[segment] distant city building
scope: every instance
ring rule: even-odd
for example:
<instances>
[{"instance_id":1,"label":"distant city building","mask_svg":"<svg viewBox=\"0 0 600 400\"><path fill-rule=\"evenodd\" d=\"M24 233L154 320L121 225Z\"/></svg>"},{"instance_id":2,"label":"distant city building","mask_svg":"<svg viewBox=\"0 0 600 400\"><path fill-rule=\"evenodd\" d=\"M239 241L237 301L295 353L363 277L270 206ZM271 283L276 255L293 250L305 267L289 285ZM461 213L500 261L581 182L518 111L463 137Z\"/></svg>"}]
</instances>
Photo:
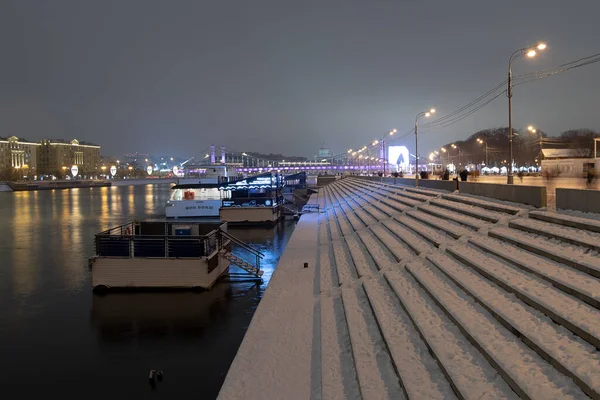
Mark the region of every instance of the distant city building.
<instances>
[{"instance_id":1,"label":"distant city building","mask_svg":"<svg viewBox=\"0 0 600 400\"><path fill-rule=\"evenodd\" d=\"M274 153L267 154L263 154L255 152L247 152L247 156L257 159L265 160L269 161L278 162L302 162L307 160L307 157L291 156L286 156L279 154L272 154Z\"/></svg>"},{"instance_id":2,"label":"distant city building","mask_svg":"<svg viewBox=\"0 0 600 400\"><path fill-rule=\"evenodd\" d=\"M130 165L136 168L144 168L144 170L150 161L151 163L151 159L149 154L141 153L135 153L123 154L123 161L126 165Z\"/></svg>"},{"instance_id":3,"label":"distant city building","mask_svg":"<svg viewBox=\"0 0 600 400\"><path fill-rule=\"evenodd\" d=\"M331 157L331 152L329 148L320 148L317 155L316 154L315 159L319 160L329 158Z\"/></svg>"},{"instance_id":4,"label":"distant city building","mask_svg":"<svg viewBox=\"0 0 600 400\"><path fill-rule=\"evenodd\" d=\"M68 142L61 140L48 139L41 141L38 157L38 174L45 175L53 175L57 176L62 175L74 165L78 166L79 174L83 176L97 173L100 166L100 146L91 143L81 142L75 139Z\"/></svg>"},{"instance_id":5,"label":"distant city building","mask_svg":"<svg viewBox=\"0 0 600 400\"><path fill-rule=\"evenodd\" d=\"M0 137L0 169L13 168L30 168L32 171L38 168L38 151L40 147L40 143L31 142L25 139L14 136L7 138Z\"/></svg>"}]
</instances>

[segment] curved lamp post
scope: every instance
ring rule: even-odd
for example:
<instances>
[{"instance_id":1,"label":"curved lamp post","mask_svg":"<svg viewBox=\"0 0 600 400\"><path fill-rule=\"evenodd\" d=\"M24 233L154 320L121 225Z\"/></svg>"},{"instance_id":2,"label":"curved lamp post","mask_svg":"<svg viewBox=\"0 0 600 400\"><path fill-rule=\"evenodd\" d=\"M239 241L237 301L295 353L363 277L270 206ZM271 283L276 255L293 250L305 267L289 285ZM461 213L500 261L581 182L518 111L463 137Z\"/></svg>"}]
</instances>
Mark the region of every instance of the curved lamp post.
<instances>
[{"instance_id":1,"label":"curved lamp post","mask_svg":"<svg viewBox=\"0 0 600 400\"><path fill-rule=\"evenodd\" d=\"M519 57L525 56L532 58L536 56L538 50L544 50L548 46L544 43L540 43L536 46L532 46L519 49L514 51L509 58L508 69L507 91L509 119L509 164L507 174L507 184L513 184L513 176L512 172L513 160L513 142L512 119L512 62Z\"/></svg>"},{"instance_id":2,"label":"curved lamp post","mask_svg":"<svg viewBox=\"0 0 600 400\"><path fill-rule=\"evenodd\" d=\"M432 108L428 111L419 112L415 118L415 129L414 127L416 145L415 152L415 186L418 187L419 185L419 163L418 140L418 122L419 118L423 117L428 117L437 111Z\"/></svg>"}]
</instances>

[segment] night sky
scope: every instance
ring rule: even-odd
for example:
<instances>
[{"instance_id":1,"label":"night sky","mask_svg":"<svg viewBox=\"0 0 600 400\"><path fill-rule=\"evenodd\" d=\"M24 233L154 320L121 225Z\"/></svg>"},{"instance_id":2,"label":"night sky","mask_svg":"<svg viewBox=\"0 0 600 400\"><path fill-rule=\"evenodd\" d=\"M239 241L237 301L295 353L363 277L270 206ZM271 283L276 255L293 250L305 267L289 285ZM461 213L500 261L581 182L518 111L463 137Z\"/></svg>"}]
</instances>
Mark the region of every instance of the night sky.
<instances>
[{"instance_id":1,"label":"night sky","mask_svg":"<svg viewBox=\"0 0 600 400\"><path fill-rule=\"evenodd\" d=\"M533 72L600 52L600 1L529 0L525 1L300 0L211 1L201 0L0 0L0 136L14 135L36 141L48 137L85 140L101 144L104 155L138 151L166 155L190 156L202 153L210 144L223 145L237 151L279 152L290 155L312 156L323 145L337 153L369 143L393 127L406 133L418 112L434 105L440 116L452 112L504 81L511 51L543 40L549 48L537 58L518 60L514 65L515 74ZM584 127L600 130L600 62L517 87L513 96L515 129L533 124L553 136L567 129ZM503 95L482 110L449 127L421 134L422 155L452 140L463 139L477 130L507 125L507 100Z\"/></svg>"}]
</instances>

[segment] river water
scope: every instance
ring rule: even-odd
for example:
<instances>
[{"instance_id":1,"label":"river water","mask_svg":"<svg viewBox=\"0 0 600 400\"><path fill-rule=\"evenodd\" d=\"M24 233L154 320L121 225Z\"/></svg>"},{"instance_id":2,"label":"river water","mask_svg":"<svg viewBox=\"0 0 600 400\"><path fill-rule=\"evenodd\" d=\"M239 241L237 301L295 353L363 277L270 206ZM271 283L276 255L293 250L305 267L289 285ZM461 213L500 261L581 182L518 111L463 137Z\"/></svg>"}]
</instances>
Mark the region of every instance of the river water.
<instances>
[{"instance_id":1,"label":"river water","mask_svg":"<svg viewBox=\"0 0 600 400\"><path fill-rule=\"evenodd\" d=\"M32 396L59 396L63 398L108 398L112 399L177 398L211 399L216 397L270 277L295 226L294 221L285 221L274 228L229 228L231 233L259 248L266 256L261 265L265 271L264 284L247 283L220 283L208 292L132 293L111 293L102 296L93 294L87 259L93 252L93 234L132 219L149 219L164 216L164 206L169 194L169 186L165 184L51 191L0 193L0 360L0 388L3 398L28 398ZM164 378L153 390L147 382L150 369L164 370Z\"/></svg>"}]
</instances>

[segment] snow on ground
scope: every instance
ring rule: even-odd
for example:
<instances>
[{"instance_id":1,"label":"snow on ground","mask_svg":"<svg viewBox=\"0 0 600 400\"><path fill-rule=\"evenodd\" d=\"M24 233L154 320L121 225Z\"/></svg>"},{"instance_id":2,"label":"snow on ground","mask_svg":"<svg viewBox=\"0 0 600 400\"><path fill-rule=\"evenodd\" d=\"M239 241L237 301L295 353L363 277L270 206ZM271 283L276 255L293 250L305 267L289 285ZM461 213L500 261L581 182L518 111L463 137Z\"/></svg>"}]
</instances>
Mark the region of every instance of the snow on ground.
<instances>
[{"instance_id":1,"label":"snow on ground","mask_svg":"<svg viewBox=\"0 0 600 400\"><path fill-rule=\"evenodd\" d=\"M501 222L507 220L507 214L497 212L483 209L478 207L457 202L441 199L433 199L429 204L444 208L450 211L459 214L463 214L486 221L495 223L501 221Z\"/></svg>"},{"instance_id":2,"label":"snow on ground","mask_svg":"<svg viewBox=\"0 0 600 400\"><path fill-rule=\"evenodd\" d=\"M600 232L600 214L580 212L580 211L565 210L561 210L557 212L539 211L531 211L529 216L533 216L548 217L557 220L559 220L563 223L567 223L579 224L593 228L595 232Z\"/></svg>"},{"instance_id":3,"label":"snow on ground","mask_svg":"<svg viewBox=\"0 0 600 400\"><path fill-rule=\"evenodd\" d=\"M464 290L477 299L486 309L495 313L506 323L515 328L520 335L524 335L544 352L546 356L558 361L561 365L565 366L570 376L583 380L590 390L600 394L600 355L594 347L580 340L570 332L558 326L550 319L509 294L496 285L492 283L446 256L436 254L428 257L443 273L447 275Z\"/></svg>"},{"instance_id":4,"label":"snow on ground","mask_svg":"<svg viewBox=\"0 0 600 400\"><path fill-rule=\"evenodd\" d=\"M479 204L488 206L493 207L504 210L504 212L508 212L514 214L522 210L537 210L536 207L519 203L510 202L502 200L494 199L468 194L453 194L451 195L444 195L441 197L448 199L454 199L458 201L462 200L466 201L470 201L474 204Z\"/></svg>"},{"instance_id":5,"label":"snow on ground","mask_svg":"<svg viewBox=\"0 0 600 400\"><path fill-rule=\"evenodd\" d=\"M569 323L568 329L576 327L578 334L589 335L594 344L600 347L600 310L590 306L566 294L552 285L533 276L528 275L510 266L486 256L480 252L463 245L447 249L452 255L475 269L480 273L489 278L506 289L508 288L519 297L540 308L550 311L554 317L562 318L561 324Z\"/></svg>"},{"instance_id":6,"label":"snow on ground","mask_svg":"<svg viewBox=\"0 0 600 400\"><path fill-rule=\"evenodd\" d=\"M404 399L424 399L569 398L600 397L600 309L600 258L597 251L600 219L565 213L552 213L474 196L452 196L451 200L434 191L407 191L403 187L356 179L342 179L324 188L311 198L323 213L302 216L250 326L222 388L220 398ZM586 230L565 226L579 221ZM410 203L403 205L391 197Z\"/></svg>"},{"instance_id":7,"label":"snow on ground","mask_svg":"<svg viewBox=\"0 0 600 400\"><path fill-rule=\"evenodd\" d=\"M569 293L597 307L600 307L600 280L593 277L588 274L523 250L495 239L482 237L480 238L470 238L469 242L489 253L511 262L511 263L552 283L556 286L564 286Z\"/></svg>"},{"instance_id":8,"label":"snow on ground","mask_svg":"<svg viewBox=\"0 0 600 400\"><path fill-rule=\"evenodd\" d=\"M254 316L226 378L219 395L219 399L271 399L282 398L283 393L293 394L293 398L309 398L311 394L311 360L313 337L314 309L313 287L315 276L317 237L317 214L305 214L301 218L271 279L270 284ZM308 262L309 268L303 268L303 262Z\"/></svg>"},{"instance_id":9,"label":"snow on ground","mask_svg":"<svg viewBox=\"0 0 600 400\"><path fill-rule=\"evenodd\" d=\"M527 250L551 258L600 278L600 259L598 256L589 254L589 250L568 244L550 240L544 237L540 237L501 227L490 230L489 235L509 243L514 244Z\"/></svg>"},{"instance_id":10,"label":"snow on ground","mask_svg":"<svg viewBox=\"0 0 600 400\"><path fill-rule=\"evenodd\" d=\"M499 366L505 375L503 378L513 380L512 389L519 393L521 391L531 398L549 399L566 398L582 398L583 393L566 377L562 375L524 343L517 340L515 336L486 311L468 299L462 298L450 284L441 279L428 268L409 266L409 270L419 281L434 300L438 304L461 326L465 335L490 359Z\"/></svg>"},{"instance_id":11,"label":"snow on ground","mask_svg":"<svg viewBox=\"0 0 600 400\"><path fill-rule=\"evenodd\" d=\"M600 233L589 233L579 229L566 227L533 219L523 219L509 222L509 227L518 229L535 234L552 238L556 238L562 241L580 246L583 246L595 250L596 252L600 251Z\"/></svg>"}]
</instances>

